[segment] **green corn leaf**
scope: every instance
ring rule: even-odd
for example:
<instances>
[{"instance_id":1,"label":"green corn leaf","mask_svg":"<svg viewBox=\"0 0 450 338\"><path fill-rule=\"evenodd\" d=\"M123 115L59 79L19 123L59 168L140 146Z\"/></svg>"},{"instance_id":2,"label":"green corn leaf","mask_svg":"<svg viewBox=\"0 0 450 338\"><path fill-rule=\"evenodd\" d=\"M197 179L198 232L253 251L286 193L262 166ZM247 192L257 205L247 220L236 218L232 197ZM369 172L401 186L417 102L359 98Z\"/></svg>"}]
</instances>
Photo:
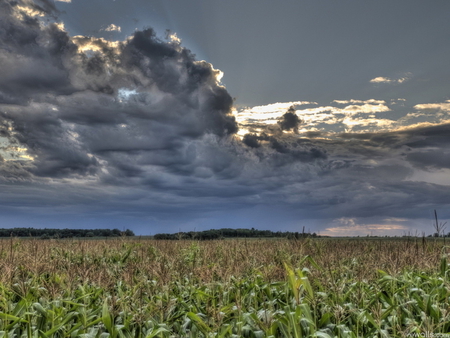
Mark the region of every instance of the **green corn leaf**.
<instances>
[{"instance_id":1,"label":"green corn leaf","mask_svg":"<svg viewBox=\"0 0 450 338\"><path fill-rule=\"evenodd\" d=\"M224 325L217 336L217 338L225 338L232 334L232 326L227 324L225 325Z\"/></svg>"},{"instance_id":2,"label":"green corn leaf","mask_svg":"<svg viewBox=\"0 0 450 338\"><path fill-rule=\"evenodd\" d=\"M371 314L366 311L364 311L359 315L362 317L366 318L368 321L369 322L378 330L379 328L379 326L374 319Z\"/></svg>"},{"instance_id":3,"label":"green corn leaf","mask_svg":"<svg viewBox=\"0 0 450 338\"><path fill-rule=\"evenodd\" d=\"M45 331L45 335L50 338L53 334L59 330L74 318L77 316L73 313L70 313L65 317L63 321L51 329L46 332Z\"/></svg>"},{"instance_id":4,"label":"green corn leaf","mask_svg":"<svg viewBox=\"0 0 450 338\"><path fill-rule=\"evenodd\" d=\"M200 331L206 335L210 332L210 329L202 319L196 314L192 312L188 312L187 315L190 320L192 320L199 329Z\"/></svg>"},{"instance_id":5,"label":"green corn leaf","mask_svg":"<svg viewBox=\"0 0 450 338\"><path fill-rule=\"evenodd\" d=\"M324 332L316 331L318 332L313 333L311 337L318 338L334 338L328 334Z\"/></svg>"},{"instance_id":6,"label":"green corn leaf","mask_svg":"<svg viewBox=\"0 0 450 338\"><path fill-rule=\"evenodd\" d=\"M155 330L151 330L151 332L148 332L145 338L153 338L160 334L168 332L170 332L170 331L163 327L159 327L159 328Z\"/></svg>"},{"instance_id":7,"label":"green corn leaf","mask_svg":"<svg viewBox=\"0 0 450 338\"><path fill-rule=\"evenodd\" d=\"M308 294L308 295L312 300L314 298L314 294L310 283L308 278L306 277L301 277L301 282Z\"/></svg>"},{"instance_id":8,"label":"green corn leaf","mask_svg":"<svg viewBox=\"0 0 450 338\"><path fill-rule=\"evenodd\" d=\"M332 318L332 314L328 312L323 314L319 321L319 327L323 327L328 324L330 323L330 319Z\"/></svg>"},{"instance_id":9,"label":"green corn leaf","mask_svg":"<svg viewBox=\"0 0 450 338\"><path fill-rule=\"evenodd\" d=\"M112 325L111 316L109 310L107 299L105 299L102 309L102 319L103 323L108 330L110 330L112 329Z\"/></svg>"},{"instance_id":10,"label":"green corn leaf","mask_svg":"<svg viewBox=\"0 0 450 338\"><path fill-rule=\"evenodd\" d=\"M4 313L0 313L0 319L10 321L12 321L16 323L19 322L23 323L27 323L27 320L22 319L18 317L8 314Z\"/></svg>"},{"instance_id":11,"label":"green corn leaf","mask_svg":"<svg viewBox=\"0 0 450 338\"><path fill-rule=\"evenodd\" d=\"M447 259L446 255L441 258L440 267L440 274L442 277L446 277L446 273L448 268Z\"/></svg>"},{"instance_id":12,"label":"green corn leaf","mask_svg":"<svg viewBox=\"0 0 450 338\"><path fill-rule=\"evenodd\" d=\"M321 268L316 262L310 255L306 255L300 262L300 264L302 264L306 261L307 261L313 266L317 269L319 270L323 270Z\"/></svg>"},{"instance_id":13,"label":"green corn leaf","mask_svg":"<svg viewBox=\"0 0 450 338\"><path fill-rule=\"evenodd\" d=\"M41 316L46 317L47 317L47 311L44 309L40 303L35 303L34 302L33 307Z\"/></svg>"}]
</instances>

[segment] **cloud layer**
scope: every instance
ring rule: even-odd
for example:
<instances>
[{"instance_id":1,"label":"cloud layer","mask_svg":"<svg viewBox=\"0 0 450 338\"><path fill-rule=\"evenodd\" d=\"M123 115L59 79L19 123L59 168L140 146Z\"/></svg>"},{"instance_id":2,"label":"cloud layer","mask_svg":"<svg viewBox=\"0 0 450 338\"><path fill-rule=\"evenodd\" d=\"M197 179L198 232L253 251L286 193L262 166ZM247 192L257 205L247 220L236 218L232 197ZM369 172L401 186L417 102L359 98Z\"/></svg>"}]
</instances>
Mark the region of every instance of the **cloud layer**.
<instances>
[{"instance_id":1,"label":"cloud layer","mask_svg":"<svg viewBox=\"0 0 450 338\"><path fill-rule=\"evenodd\" d=\"M252 211L262 207L290 226L302 220L327 219L334 228L333 219L379 217L421 218L430 210L444 208L450 201L445 174L450 167L448 148L450 141L449 103L425 103L408 107L404 100L337 100L325 105L304 101L290 102L250 108L234 109L232 97L220 82L221 72L205 61L198 61L174 34L165 40L157 37L151 28L136 31L124 41L113 42L98 38L69 35L57 18L58 13L51 1L0 1L0 180L2 187L0 206L6 216L22 215L24 220L49 215L55 220L71 217L86 217L92 220L117 218L123 221L150 220L153 227L171 226L170 231L178 230L177 226L205 226L213 218L218 226L257 226L261 220ZM397 227L391 229L406 230L405 224ZM107 30L118 30L112 24Z\"/></svg>"}]
</instances>

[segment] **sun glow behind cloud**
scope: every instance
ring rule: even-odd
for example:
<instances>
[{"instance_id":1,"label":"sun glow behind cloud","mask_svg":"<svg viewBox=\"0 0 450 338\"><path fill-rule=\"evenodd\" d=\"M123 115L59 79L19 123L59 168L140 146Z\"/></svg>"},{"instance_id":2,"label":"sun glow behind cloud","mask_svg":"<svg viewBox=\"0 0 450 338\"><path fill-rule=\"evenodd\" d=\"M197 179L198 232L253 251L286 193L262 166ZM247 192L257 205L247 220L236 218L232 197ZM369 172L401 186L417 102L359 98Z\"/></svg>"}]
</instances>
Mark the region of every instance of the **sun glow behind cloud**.
<instances>
[{"instance_id":1,"label":"sun glow behind cloud","mask_svg":"<svg viewBox=\"0 0 450 338\"><path fill-rule=\"evenodd\" d=\"M282 102L261 106L241 108L234 111L237 121L242 129L240 134L250 131L256 133L264 130L265 126L276 124L289 107L295 107L295 112L302 122L299 129L300 133L315 132L322 132L332 137L337 133L348 132L364 133L369 132L385 132L407 128L417 127L423 123L428 125L444 123L450 120L450 101L432 104L419 104L414 106L414 111L399 116L394 114L398 107L404 107L405 99L400 99L388 101L375 99L363 100L349 99L351 100L335 100L328 105L320 105L315 102L302 101Z\"/></svg>"},{"instance_id":2,"label":"sun glow behind cloud","mask_svg":"<svg viewBox=\"0 0 450 338\"><path fill-rule=\"evenodd\" d=\"M450 110L450 100L445 101L447 102L441 103L437 103L419 104L415 105L414 108L415 109L420 111L421 110L436 110L449 112Z\"/></svg>"},{"instance_id":3,"label":"sun glow behind cloud","mask_svg":"<svg viewBox=\"0 0 450 338\"><path fill-rule=\"evenodd\" d=\"M80 36L73 36L72 39L73 43L77 45L80 52L92 51L93 52L102 52L105 47L114 49L119 46L119 41L111 41L101 38L90 37Z\"/></svg>"},{"instance_id":4,"label":"sun glow behind cloud","mask_svg":"<svg viewBox=\"0 0 450 338\"><path fill-rule=\"evenodd\" d=\"M344 218L346 217L332 220L331 226L322 231L320 235L331 236L385 236L385 235L392 236L398 236L405 235L408 230L407 226L403 224L398 224L406 221L407 220L398 218L388 219L384 219L382 223L373 224L373 223L366 224L361 222L356 218Z\"/></svg>"},{"instance_id":5,"label":"sun glow behind cloud","mask_svg":"<svg viewBox=\"0 0 450 338\"><path fill-rule=\"evenodd\" d=\"M15 9L15 13L16 17L22 20L26 17L24 16L37 17L43 17L45 14L41 11L37 9L23 6L17 6Z\"/></svg>"},{"instance_id":6,"label":"sun glow behind cloud","mask_svg":"<svg viewBox=\"0 0 450 338\"><path fill-rule=\"evenodd\" d=\"M386 236L384 235L393 236L398 236L403 235L408 230L408 226L393 224L363 224L365 225L343 226L339 226L327 228L321 232L321 235L337 237L344 236Z\"/></svg>"},{"instance_id":7,"label":"sun glow behind cloud","mask_svg":"<svg viewBox=\"0 0 450 338\"><path fill-rule=\"evenodd\" d=\"M34 157L28 154L28 148L19 146L12 144L8 140L4 138L0 138L0 159L6 161L33 161Z\"/></svg>"}]
</instances>

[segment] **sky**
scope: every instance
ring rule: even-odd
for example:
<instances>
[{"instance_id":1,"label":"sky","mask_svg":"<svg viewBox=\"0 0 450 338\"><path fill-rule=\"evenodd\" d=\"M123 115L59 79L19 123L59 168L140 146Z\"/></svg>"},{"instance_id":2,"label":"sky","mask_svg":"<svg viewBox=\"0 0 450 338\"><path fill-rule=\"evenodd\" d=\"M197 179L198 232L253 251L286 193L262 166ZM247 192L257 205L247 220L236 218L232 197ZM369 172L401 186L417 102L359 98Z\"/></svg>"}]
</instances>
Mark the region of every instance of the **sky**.
<instances>
[{"instance_id":1,"label":"sky","mask_svg":"<svg viewBox=\"0 0 450 338\"><path fill-rule=\"evenodd\" d=\"M103 228L132 229L137 235L231 227L294 231L306 230L327 236L418 235L433 233L434 209L443 223L450 219L450 58L448 1L376 0L271 1L267 0L63 0L0 0L0 227Z\"/></svg>"}]
</instances>

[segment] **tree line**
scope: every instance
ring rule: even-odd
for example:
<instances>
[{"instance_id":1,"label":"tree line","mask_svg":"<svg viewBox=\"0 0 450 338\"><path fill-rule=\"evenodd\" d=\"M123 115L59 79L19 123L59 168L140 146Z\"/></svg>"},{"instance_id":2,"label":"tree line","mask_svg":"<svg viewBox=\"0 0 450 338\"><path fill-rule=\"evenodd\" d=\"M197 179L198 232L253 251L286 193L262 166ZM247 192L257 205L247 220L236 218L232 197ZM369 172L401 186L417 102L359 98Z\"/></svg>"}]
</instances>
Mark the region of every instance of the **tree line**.
<instances>
[{"instance_id":1,"label":"tree line","mask_svg":"<svg viewBox=\"0 0 450 338\"><path fill-rule=\"evenodd\" d=\"M57 238L89 237L111 237L130 236L134 236L134 232L128 229L124 231L120 231L119 229L53 229L25 228L0 228L0 237L35 237L44 239Z\"/></svg>"},{"instance_id":2,"label":"tree line","mask_svg":"<svg viewBox=\"0 0 450 338\"><path fill-rule=\"evenodd\" d=\"M316 233L294 232L286 232L266 230L246 229L239 229L223 228L221 229L214 229L196 232L195 231L187 232L180 232L171 234L165 233L155 234L153 239L164 240L176 240L185 239L208 240L226 238L269 238L274 237L283 238L298 239L310 237L320 237Z\"/></svg>"}]
</instances>

